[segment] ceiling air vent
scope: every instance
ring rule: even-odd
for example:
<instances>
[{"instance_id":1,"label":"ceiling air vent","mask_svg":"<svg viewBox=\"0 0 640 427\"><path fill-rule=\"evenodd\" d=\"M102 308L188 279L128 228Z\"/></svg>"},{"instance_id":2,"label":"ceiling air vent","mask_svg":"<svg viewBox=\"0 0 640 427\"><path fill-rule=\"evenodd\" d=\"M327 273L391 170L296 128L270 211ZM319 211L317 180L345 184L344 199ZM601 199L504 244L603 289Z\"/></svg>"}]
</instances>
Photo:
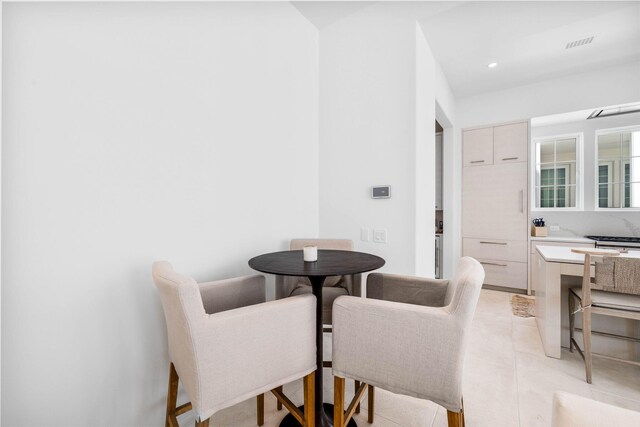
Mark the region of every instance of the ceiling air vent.
<instances>
[{"instance_id":1,"label":"ceiling air vent","mask_svg":"<svg viewBox=\"0 0 640 427\"><path fill-rule=\"evenodd\" d=\"M606 117L621 115L623 114L636 113L640 112L640 104L632 104L628 105L624 105L620 106L609 107L602 109L597 109L592 112L586 119L592 119Z\"/></svg>"},{"instance_id":2,"label":"ceiling air vent","mask_svg":"<svg viewBox=\"0 0 640 427\"><path fill-rule=\"evenodd\" d=\"M592 37L585 38L580 40L574 41L567 43L565 49L569 49L585 45L592 43L594 36L590 36Z\"/></svg>"}]
</instances>

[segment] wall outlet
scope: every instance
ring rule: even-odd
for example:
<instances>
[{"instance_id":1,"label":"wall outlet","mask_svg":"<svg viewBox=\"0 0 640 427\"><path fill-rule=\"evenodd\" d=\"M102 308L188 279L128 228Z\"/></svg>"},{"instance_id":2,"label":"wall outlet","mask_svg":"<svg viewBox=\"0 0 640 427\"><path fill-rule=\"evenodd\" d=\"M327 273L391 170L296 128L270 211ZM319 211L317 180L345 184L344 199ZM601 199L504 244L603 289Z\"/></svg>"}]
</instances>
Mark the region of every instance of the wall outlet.
<instances>
[{"instance_id":1,"label":"wall outlet","mask_svg":"<svg viewBox=\"0 0 640 427\"><path fill-rule=\"evenodd\" d=\"M386 243L387 241L387 230L385 229L374 229L373 234L373 241L377 243Z\"/></svg>"},{"instance_id":2,"label":"wall outlet","mask_svg":"<svg viewBox=\"0 0 640 427\"><path fill-rule=\"evenodd\" d=\"M361 228L360 235L360 240L364 242L369 242L370 238L370 230L367 228Z\"/></svg>"},{"instance_id":3,"label":"wall outlet","mask_svg":"<svg viewBox=\"0 0 640 427\"><path fill-rule=\"evenodd\" d=\"M550 231L560 231L560 226L558 225L551 225L549 228Z\"/></svg>"}]
</instances>

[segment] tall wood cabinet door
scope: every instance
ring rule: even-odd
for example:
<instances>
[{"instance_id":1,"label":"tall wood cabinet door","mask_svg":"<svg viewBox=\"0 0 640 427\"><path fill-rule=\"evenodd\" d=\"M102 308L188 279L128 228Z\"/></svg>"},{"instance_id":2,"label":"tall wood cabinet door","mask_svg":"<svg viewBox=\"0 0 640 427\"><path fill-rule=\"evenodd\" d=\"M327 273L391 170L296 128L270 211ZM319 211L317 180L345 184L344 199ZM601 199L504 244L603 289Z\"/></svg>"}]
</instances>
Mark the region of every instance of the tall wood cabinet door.
<instances>
[{"instance_id":1,"label":"tall wood cabinet door","mask_svg":"<svg viewBox=\"0 0 640 427\"><path fill-rule=\"evenodd\" d=\"M494 164L519 162L527 162L528 156L528 122L518 123L498 126L494 127L493 145L494 155L493 160Z\"/></svg>"},{"instance_id":2,"label":"tall wood cabinet door","mask_svg":"<svg viewBox=\"0 0 640 427\"><path fill-rule=\"evenodd\" d=\"M492 126L488 128L476 129L463 132L463 162L464 166L477 166L493 164L494 155L493 154L493 147L494 131Z\"/></svg>"},{"instance_id":3,"label":"tall wood cabinet door","mask_svg":"<svg viewBox=\"0 0 640 427\"><path fill-rule=\"evenodd\" d=\"M517 240L526 240L528 231L527 208L528 187L526 163L504 163L504 164L482 167L464 167L462 189L463 194L462 219L462 236L466 238L475 238Z\"/></svg>"},{"instance_id":4,"label":"tall wood cabinet door","mask_svg":"<svg viewBox=\"0 0 640 427\"><path fill-rule=\"evenodd\" d=\"M492 220L492 206L497 195L495 189L499 185L499 181L493 172L493 166L480 166L476 167L467 167L463 168L462 179L462 237L489 238L497 238L494 234L497 227Z\"/></svg>"}]
</instances>

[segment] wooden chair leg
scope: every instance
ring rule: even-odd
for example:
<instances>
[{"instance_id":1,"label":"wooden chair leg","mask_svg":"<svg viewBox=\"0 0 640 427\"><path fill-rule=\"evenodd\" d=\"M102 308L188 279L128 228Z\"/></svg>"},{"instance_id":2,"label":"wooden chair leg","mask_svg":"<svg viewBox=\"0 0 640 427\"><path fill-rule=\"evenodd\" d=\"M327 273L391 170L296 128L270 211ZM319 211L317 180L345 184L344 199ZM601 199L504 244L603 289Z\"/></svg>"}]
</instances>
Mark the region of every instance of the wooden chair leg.
<instances>
[{"instance_id":1,"label":"wooden chair leg","mask_svg":"<svg viewBox=\"0 0 640 427\"><path fill-rule=\"evenodd\" d=\"M195 427L209 427L209 419L204 420L204 421L197 419L196 419L195 423Z\"/></svg>"},{"instance_id":2,"label":"wooden chair leg","mask_svg":"<svg viewBox=\"0 0 640 427\"><path fill-rule=\"evenodd\" d=\"M568 299L569 321L569 326L570 342L569 340L570 348L570 352L573 352L574 327L575 319L575 301L573 297L569 291L568 295Z\"/></svg>"},{"instance_id":3,"label":"wooden chair leg","mask_svg":"<svg viewBox=\"0 0 640 427\"><path fill-rule=\"evenodd\" d=\"M277 410L279 411L283 409L283 407L282 403L278 400L277 401ZM275 389L278 390L281 394L283 391L283 386L280 386Z\"/></svg>"},{"instance_id":4,"label":"wooden chair leg","mask_svg":"<svg viewBox=\"0 0 640 427\"><path fill-rule=\"evenodd\" d=\"M374 414L375 390L374 386L370 385L368 385L367 393L368 395L368 423L373 423L374 421Z\"/></svg>"},{"instance_id":5,"label":"wooden chair leg","mask_svg":"<svg viewBox=\"0 0 640 427\"><path fill-rule=\"evenodd\" d=\"M344 427L344 418L345 414L344 410L345 388L345 379L334 375L334 427Z\"/></svg>"},{"instance_id":6,"label":"wooden chair leg","mask_svg":"<svg viewBox=\"0 0 640 427\"><path fill-rule=\"evenodd\" d=\"M354 386L355 384L354 390L356 390L357 391L360 386L360 382L356 380L354 380ZM361 413L360 412L360 403L359 401L356 407L355 412L357 414Z\"/></svg>"},{"instance_id":7,"label":"wooden chair leg","mask_svg":"<svg viewBox=\"0 0 640 427\"><path fill-rule=\"evenodd\" d=\"M309 375L305 376L303 380L304 394L304 411L305 427L315 427L315 372L311 372Z\"/></svg>"},{"instance_id":8,"label":"wooden chair leg","mask_svg":"<svg viewBox=\"0 0 640 427\"><path fill-rule=\"evenodd\" d=\"M178 427L176 411L178 388L179 378L174 366L173 363L170 363L170 367L168 387L167 400L166 410L165 427Z\"/></svg>"},{"instance_id":9,"label":"wooden chair leg","mask_svg":"<svg viewBox=\"0 0 640 427\"><path fill-rule=\"evenodd\" d=\"M448 427L464 427L463 414L462 412L459 413L448 411L447 412Z\"/></svg>"},{"instance_id":10,"label":"wooden chair leg","mask_svg":"<svg viewBox=\"0 0 640 427\"><path fill-rule=\"evenodd\" d=\"M592 384L592 370L591 327L591 307L583 308L583 323L582 327L584 350L583 349L586 372L586 379L587 383Z\"/></svg>"},{"instance_id":11,"label":"wooden chair leg","mask_svg":"<svg viewBox=\"0 0 640 427\"><path fill-rule=\"evenodd\" d=\"M257 425L261 427L264 423L264 394L261 394L256 397L257 403Z\"/></svg>"}]
</instances>

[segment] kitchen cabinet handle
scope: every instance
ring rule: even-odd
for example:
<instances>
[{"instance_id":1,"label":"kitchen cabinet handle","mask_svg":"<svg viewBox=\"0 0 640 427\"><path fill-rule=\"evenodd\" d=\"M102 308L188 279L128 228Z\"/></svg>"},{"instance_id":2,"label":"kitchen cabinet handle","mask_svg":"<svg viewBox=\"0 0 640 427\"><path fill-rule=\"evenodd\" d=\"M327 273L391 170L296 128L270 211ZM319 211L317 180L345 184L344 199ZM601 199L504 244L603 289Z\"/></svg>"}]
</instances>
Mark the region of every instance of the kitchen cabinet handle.
<instances>
[{"instance_id":1,"label":"kitchen cabinet handle","mask_svg":"<svg viewBox=\"0 0 640 427\"><path fill-rule=\"evenodd\" d=\"M512 160L516 160L519 158L517 157L509 157L507 158L502 158L503 161Z\"/></svg>"},{"instance_id":2,"label":"kitchen cabinet handle","mask_svg":"<svg viewBox=\"0 0 640 427\"><path fill-rule=\"evenodd\" d=\"M480 163L484 163L485 160L477 160L473 161L470 161L471 164Z\"/></svg>"},{"instance_id":3,"label":"kitchen cabinet handle","mask_svg":"<svg viewBox=\"0 0 640 427\"><path fill-rule=\"evenodd\" d=\"M485 244L500 245L507 245L507 243L503 242L496 242L484 241L480 241L481 244Z\"/></svg>"},{"instance_id":4,"label":"kitchen cabinet handle","mask_svg":"<svg viewBox=\"0 0 640 427\"><path fill-rule=\"evenodd\" d=\"M505 264L494 263L488 262L480 262L480 264L485 265L498 266L503 267L507 267L507 265Z\"/></svg>"},{"instance_id":5,"label":"kitchen cabinet handle","mask_svg":"<svg viewBox=\"0 0 640 427\"><path fill-rule=\"evenodd\" d=\"M524 213L524 190L520 190L519 194L520 208L520 213Z\"/></svg>"}]
</instances>

